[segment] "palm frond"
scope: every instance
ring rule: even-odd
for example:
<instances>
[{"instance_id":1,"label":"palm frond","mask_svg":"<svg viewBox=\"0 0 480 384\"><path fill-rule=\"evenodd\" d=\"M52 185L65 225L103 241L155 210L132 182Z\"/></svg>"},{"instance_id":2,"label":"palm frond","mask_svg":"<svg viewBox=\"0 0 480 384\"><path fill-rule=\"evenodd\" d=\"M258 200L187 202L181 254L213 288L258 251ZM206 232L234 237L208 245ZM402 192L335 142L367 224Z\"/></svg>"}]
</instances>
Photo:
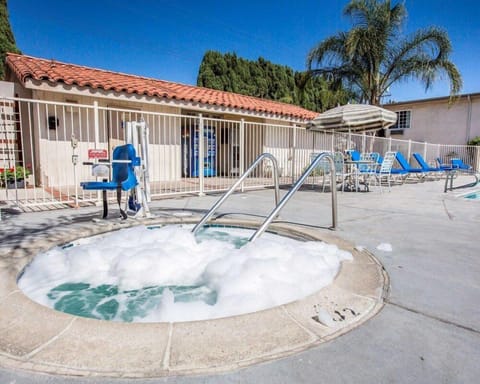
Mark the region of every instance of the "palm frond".
<instances>
[{"instance_id":1,"label":"palm frond","mask_svg":"<svg viewBox=\"0 0 480 384\"><path fill-rule=\"evenodd\" d=\"M448 35L442 29L434 27L420 30L407 38L403 38L401 31L407 12L403 1L399 1L394 4L389 0L351 0L344 10L344 14L351 17L353 25L350 31L340 33L321 42L307 56L307 65L313 75L328 75L339 79L357 89L363 98L373 104L378 104L385 91L395 82L410 79L416 79L422 82L427 90L440 77L446 75L449 80L452 95L460 91L462 84L461 76L455 65L449 59L452 49Z\"/></svg>"}]
</instances>

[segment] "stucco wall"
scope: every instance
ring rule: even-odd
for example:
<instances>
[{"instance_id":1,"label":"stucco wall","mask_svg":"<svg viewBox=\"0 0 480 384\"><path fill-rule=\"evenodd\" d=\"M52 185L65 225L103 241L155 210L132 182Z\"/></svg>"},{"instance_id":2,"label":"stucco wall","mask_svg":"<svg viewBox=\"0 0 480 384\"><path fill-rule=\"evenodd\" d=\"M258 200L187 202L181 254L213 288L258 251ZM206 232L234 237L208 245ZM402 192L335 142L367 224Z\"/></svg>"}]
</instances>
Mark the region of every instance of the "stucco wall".
<instances>
[{"instance_id":1,"label":"stucco wall","mask_svg":"<svg viewBox=\"0 0 480 384\"><path fill-rule=\"evenodd\" d=\"M404 129L403 134L396 134L392 132L392 137L402 139L409 139L422 142L425 141L433 143L446 144L465 144L472 138L480 135L480 94L461 96L456 102L449 104L448 98L435 99L385 105L385 108L396 112L404 110L411 110L411 123L410 128Z\"/></svg>"}]
</instances>

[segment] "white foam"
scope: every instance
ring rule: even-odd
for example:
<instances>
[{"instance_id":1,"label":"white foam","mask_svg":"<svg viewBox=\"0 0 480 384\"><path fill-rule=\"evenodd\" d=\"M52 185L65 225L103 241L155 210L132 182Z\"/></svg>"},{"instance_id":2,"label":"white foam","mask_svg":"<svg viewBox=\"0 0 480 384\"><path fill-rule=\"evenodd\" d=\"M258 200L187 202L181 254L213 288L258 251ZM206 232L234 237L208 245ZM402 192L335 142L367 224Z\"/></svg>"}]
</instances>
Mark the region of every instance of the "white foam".
<instances>
[{"instance_id":1,"label":"white foam","mask_svg":"<svg viewBox=\"0 0 480 384\"><path fill-rule=\"evenodd\" d=\"M376 248L381 251L390 252L392 252L393 249L391 244L387 243L380 243Z\"/></svg>"},{"instance_id":2,"label":"white foam","mask_svg":"<svg viewBox=\"0 0 480 384\"><path fill-rule=\"evenodd\" d=\"M351 254L332 245L320 242L301 242L284 237L265 234L254 242L237 249L233 244L211 238L198 243L188 227L171 225L153 230L142 226L127 229L81 241L75 246L63 249L59 247L38 255L27 269L19 282L19 287L32 299L45 305L53 306L47 294L52 288L64 283L81 282L96 286L104 284L118 285L119 290L130 290L153 286L169 286L204 285L217 292L217 302L212 306L201 301L185 302L175 302L173 293L165 288L160 303L146 317L135 319L135 321L183 321L222 317L251 312L286 303L306 296L329 284L337 273L342 260L352 259ZM252 232L238 229L229 231L248 238Z\"/></svg>"}]
</instances>

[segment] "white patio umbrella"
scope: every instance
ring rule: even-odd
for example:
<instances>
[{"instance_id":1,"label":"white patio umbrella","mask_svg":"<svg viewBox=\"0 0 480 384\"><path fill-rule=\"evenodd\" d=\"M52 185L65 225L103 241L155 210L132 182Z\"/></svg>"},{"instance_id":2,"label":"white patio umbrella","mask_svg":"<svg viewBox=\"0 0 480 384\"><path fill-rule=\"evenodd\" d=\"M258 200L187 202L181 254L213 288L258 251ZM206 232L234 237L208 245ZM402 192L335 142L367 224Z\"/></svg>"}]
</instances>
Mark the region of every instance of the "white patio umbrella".
<instances>
[{"instance_id":1,"label":"white patio umbrella","mask_svg":"<svg viewBox=\"0 0 480 384\"><path fill-rule=\"evenodd\" d=\"M383 128L387 128L393 125L397 119L396 113L377 106L362 104L347 104L326 111L320 114L307 125L307 129L315 131L356 132L369 132L376 131Z\"/></svg>"}]
</instances>

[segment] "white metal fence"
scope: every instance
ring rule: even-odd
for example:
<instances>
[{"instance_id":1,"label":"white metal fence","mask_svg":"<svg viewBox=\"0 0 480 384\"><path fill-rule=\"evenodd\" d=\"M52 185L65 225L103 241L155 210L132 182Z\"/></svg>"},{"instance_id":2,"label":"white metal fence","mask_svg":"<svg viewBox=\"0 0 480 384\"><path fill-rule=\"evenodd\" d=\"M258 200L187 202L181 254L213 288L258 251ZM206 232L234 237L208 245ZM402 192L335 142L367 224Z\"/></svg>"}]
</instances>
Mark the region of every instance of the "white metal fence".
<instances>
[{"instance_id":1,"label":"white metal fence","mask_svg":"<svg viewBox=\"0 0 480 384\"><path fill-rule=\"evenodd\" d=\"M57 207L97 201L100 195L95 191L85 191L79 187L81 181L92 180L91 168L81 163L88 160L88 149L104 149L111 153L112 148L125 142L124 127L128 121L145 121L149 128L149 166L151 197L157 197L176 194L201 194L227 190L261 152L269 152L277 158L280 171L280 183L292 184L310 163L311 152L332 151L343 151L354 148L362 152L374 151L382 154L390 150L400 151L410 159L413 152L420 152L427 161L434 162L438 156L444 161L456 156L480 170L480 147L452 145L442 145L351 134L331 134L308 131L302 126L288 126L219 119L197 115L181 115L102 107L96 103L90 105L50 102L26 99L0 99L0 201L12 201L24 208L39 209L43 206ZM271 164L266 162L244 182L244 189L271 186Z\"/></svg>"}]
</instances>

